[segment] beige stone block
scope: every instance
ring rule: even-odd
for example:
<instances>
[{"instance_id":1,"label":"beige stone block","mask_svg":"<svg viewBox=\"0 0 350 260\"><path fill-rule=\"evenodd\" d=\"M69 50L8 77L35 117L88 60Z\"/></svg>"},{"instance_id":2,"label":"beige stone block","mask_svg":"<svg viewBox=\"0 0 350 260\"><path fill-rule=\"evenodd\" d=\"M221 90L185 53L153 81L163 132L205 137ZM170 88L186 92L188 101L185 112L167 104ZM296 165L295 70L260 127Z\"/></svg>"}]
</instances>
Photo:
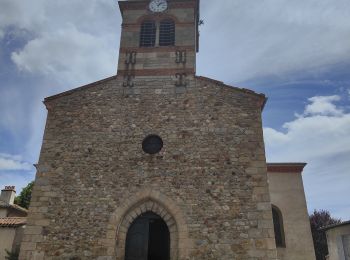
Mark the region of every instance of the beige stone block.
<instances>
[{"instance_id":1,"label":"beige stone block","mask_svg":"<svg viewBox=\"0 0 350 260\"><path fill-rule=\"evenodd\" d=\"M21 245L21 249L25 251L34 250L36 249L36 243L32 242L22 242Z\"/></svg>"},{"instance_id":2,"label":"beige stone block","mask_svg":"<svg viewBox=\"0 0 350 260\"><path fill-rule=\"evenodd\" d=\"M25 230L25 234L30 235L40 235L42 231L42 227L40 226L27 226Z\"/></svg>"},{"instance_id":3,"label":"beige stone block","mask_svg":"<svg viewBox=\"0 0 350 260\"><path fill-rule=\"evenodd\" d=\"M258 227L262 229L273 228L273 224L272 220L259 220L258 223Z\"/></svg>"},{"instance_id":4,"label":"beige stone block","mask_svg":"<svg viewBox=\"0 0 350 260\"><path fill-rule=\"evenodd\" d=\"M43 226L41 227L49 226L50 224L50 220L46 219L42 219L40 220L36 220L35 223L36 226Z\"/></svg>"}]
</instances>

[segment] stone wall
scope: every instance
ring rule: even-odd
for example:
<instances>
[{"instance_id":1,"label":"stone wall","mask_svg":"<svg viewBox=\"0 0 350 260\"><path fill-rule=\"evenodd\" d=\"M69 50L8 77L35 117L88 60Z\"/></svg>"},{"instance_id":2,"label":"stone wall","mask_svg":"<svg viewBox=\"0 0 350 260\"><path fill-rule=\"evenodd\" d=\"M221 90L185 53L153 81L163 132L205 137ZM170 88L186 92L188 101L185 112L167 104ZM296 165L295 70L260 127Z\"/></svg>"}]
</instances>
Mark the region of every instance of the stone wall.
<instances>
[{"instance_id":1,"label":"stone wall","mask_svg":"<svg viewBox=\"0 0 350 260\"><path fill-rule=\"evenodd\" d=\"M120 47L120 52L118 64L118 74L123 75L126 73L139 75L151 71L152 75L156 75L155 70L161 70L163 75L170 75L175 74L174 70L181 72L185 72L189 74L195 74L197 26L196 23L196 1L190 0L188 1L170 1L168 10L164 13L154 15L148 9L148 1L136 3L131 3L125 2L126 7L122 7L122 14L123 20ZM158 43L159 35L159 29L157 32L156 46L152 47L140 48L140 34L142 22L146 20L153 20L159 28L159 23L164 19L172 19L175 23L175 46L166 46L159 47ZM136 51L136 64L132 65L132 69L125 64L126 55L132 51ZM177 50L186 51L186 63L175 63L175 53Z\"/></svg>"},{"instance_id":2,"label":"stone wall","mask_svg":"<svg viewBox=\"0 0 350 260\"><path fill-rule=\"evenodd\" d=\"M172 77L137 77L133 88L122 88L122 79L112 78L45 100L49 111L30 209L28 224L21 249L21 260L42 259L123 259L123 236L127 231L128 224L146 207L156 207L155 212L163 212L168 224L173 231L172 258L200 260L211 259L250 259L255 260L276 259L276 255L261 122L261 107L266 98L251 92L229 87L215 81L196 77L188 77L187 87L176 88ZM158 134L163 140L164 146L161 152L155 155L144 154L141 146L142 140L150 134Z\"/></svg>"}]
</instances>

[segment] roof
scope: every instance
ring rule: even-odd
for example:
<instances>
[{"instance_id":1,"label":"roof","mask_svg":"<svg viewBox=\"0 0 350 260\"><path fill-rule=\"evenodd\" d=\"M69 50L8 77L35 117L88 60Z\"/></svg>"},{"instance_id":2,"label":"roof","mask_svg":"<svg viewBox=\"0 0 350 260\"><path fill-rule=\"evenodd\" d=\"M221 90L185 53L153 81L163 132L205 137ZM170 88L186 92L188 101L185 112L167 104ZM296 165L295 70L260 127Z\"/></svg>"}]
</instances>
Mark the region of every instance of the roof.
<instances>
[{"instance_id":1,"label":"roof","mask_svg":"<svg viewBox=\"0 0 350 260\"><path fill-rule=\"evenodd\" d=\"M348 225L350 226L350 221L346 221L341 223L329 225L321 228L320 230L324 230L325 231L335 228Z\"/></svg>"},{"instance_id":2,"label":"roof","mask_svg":"<svg viewBox=\"0 0 350 260\"><path fill-rule=\"evenodd\" d=\"M18 227L26 224L27 222L27 218L23 217L10 217L6 218L0 218L0 227Z\"/></svg>"},{"instance_id":3,"label":"roof","mask_svg":"<svg viewBox=\"0 0 350 260\"><path fill-rule=\"evenodd\" d=\"M301 173L307 164L305 163L267 163L267 171L270 172L281 173L279 172L286 173Z\"/></svg>"},{"instance_id":4,"label":"roof","mask_svg":"<svg viewBox=\"0 0 350 260\"><path fill-rule=\"evenodd\" d=\"M0 208L8 208L20 211L26 213L28 213L28 210L15 204L10 204L1 200L0 201Z\"/></svg>"}]
</instances>

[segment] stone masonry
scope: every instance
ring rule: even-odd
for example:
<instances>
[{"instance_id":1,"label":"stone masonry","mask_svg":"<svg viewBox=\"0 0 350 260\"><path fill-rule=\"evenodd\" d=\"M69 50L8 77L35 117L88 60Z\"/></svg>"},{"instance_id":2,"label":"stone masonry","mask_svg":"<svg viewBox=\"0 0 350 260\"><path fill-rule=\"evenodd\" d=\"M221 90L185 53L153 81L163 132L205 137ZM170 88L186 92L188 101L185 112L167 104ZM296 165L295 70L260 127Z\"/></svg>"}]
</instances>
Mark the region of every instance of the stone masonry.
<instances>
[{"instance_id":1,"label":"stone masonry","mask_svg":"<svg viewBox=\"0 0 350 260\"><path fill-rule=\"evenodd\" d=\"M261 111L265 98L252 92L226 86L218 82L199 77L189 79L188 88L180 89L174 86L174 79L165 77L151 78L138 78L132 93L122 85L122 80L113 77L97 83L47 99L45 103L49 111L32 200L27 228L21 250L21 259L123 259L123 241L118 241L125 229L119 229L123 218L133 209L144 202L154 202L166 211L176 227L176 240L171 242L179 259L275 259L276 255L269 194L268 189L261 119ZM157 134L164 140L164 147L158 155L146 155L141 148L142 140L149 134Z\"/></svg>"},{"instance_id":2,"label":"stone masonry","mask_svg":"<svg viewBox=\"0 0 350 260\"><path fill-rule=\"evenodd\" d=\"M77 259L124 260L126 235L131 224L140 214L151 211L163 219L170 231L170 260L258 260L277 259L267 175L261 117L261 112L266 100L264 96L248 90L231 87L217 81L195 75L195 56L198 49L198 32L199 0L169 0L169 8L162 14L152 14L147 8L149 1L119 1L123 21L118 70L117 75L92 84L47 98L45 104L48 110L48 117L40 156L27 226L20 253L20 260L72 260ZM143 48L139 47L140 24L146 19L154 19L157 23L164 18L172 19L176 26L176 41L174 46ZM152 134L160 136L164 144L161 151L154 155L146 154L142 148L143 139ZM187 59L179 64L174 61L178 51L186 53ZM134 52L136 56L131 59L129 54Z\"/></svg>"}]
</instances>

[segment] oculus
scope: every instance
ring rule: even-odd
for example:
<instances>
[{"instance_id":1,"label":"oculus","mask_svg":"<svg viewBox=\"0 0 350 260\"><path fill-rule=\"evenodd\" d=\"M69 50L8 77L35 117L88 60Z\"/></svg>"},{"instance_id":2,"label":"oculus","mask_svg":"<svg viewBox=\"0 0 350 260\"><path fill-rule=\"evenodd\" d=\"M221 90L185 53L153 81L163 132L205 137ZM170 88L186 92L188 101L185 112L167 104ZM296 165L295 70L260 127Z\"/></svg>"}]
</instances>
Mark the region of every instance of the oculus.
<instances>
[{"instance_id":1,"label":"oculus","mask_svg":"<svg viewBox=\"0 0 350 260\"><path fill-rule=\"evenodd\" d=\"M163 142L161 138L159 136L155 135L149 135L143 140L142 144L142 148L145 153L150 154L156 154L160 152L163 147Z\"/></svg>"}]
</instances>

